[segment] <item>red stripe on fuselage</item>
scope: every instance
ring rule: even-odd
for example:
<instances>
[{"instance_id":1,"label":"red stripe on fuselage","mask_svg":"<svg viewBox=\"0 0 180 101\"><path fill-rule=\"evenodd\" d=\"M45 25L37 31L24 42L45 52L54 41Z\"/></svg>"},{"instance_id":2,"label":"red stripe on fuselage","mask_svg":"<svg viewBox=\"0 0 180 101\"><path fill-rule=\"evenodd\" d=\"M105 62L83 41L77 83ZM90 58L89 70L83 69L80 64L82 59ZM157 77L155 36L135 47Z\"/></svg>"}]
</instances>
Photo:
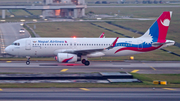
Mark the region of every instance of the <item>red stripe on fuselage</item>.
<instances>
[{"instance_id":1,"label":"red stripe on fuselage","mask_svg":"<svg viewBox=\"0 0 180 101\"><path fill-rule=\"evenodd\" d=\"M135 47L125 47L117 50L114 54L120 51L127 50L129 50L141 52L146 52L154 50L159 48L163 45L161 45L157 47L151 47L139 49Z\"/></svg>"}]
</instances>

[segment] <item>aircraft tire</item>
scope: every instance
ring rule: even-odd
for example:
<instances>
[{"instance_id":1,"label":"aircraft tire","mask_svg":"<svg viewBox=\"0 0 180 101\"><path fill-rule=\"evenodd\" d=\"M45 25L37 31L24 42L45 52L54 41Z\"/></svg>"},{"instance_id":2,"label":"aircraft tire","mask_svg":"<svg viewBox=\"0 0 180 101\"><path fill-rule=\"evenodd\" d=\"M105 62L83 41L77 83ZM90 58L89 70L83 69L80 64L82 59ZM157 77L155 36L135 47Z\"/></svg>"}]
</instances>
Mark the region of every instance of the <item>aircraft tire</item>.
<instances>
[{"instance_id":1,"label":"aircraft tire","mask_svg":"<svg viewBox=\"0 0 180 101\"><path fill-rule=\"evenodd\" d=\"M85 66L89 66L90 62L89 61L85 61Z\"/></svg>"},{"instance_id":2,"label":"aircraft tire","mask_svg":"<svg viewBox=\"0 0 180 101\"><path fill-rule=\"evenodd\" d=\"M30 63L30 61L26 61L26 65L29 65Z\"/></svg>"},{"instance_id":3,"label":"aircraft tire","mask_svg":"<svg viewBox=\"0 0 180 101\"><path fill-rule=\"evenodd\" d=\"M82 64L85 64L86 60L84 59L82 59L81 63L82 61Z\"/></svg>"}]
</instances>

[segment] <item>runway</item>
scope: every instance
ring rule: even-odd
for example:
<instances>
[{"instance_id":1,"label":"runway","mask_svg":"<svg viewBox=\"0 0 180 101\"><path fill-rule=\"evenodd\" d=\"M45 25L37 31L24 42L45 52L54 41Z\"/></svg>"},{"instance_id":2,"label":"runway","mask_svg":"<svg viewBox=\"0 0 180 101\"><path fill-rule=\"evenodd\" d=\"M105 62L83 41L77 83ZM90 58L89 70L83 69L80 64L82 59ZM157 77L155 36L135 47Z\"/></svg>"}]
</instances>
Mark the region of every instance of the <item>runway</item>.
<instances>
[{"instance_id":1,"label":"runway","mask_svg":"<svg viewBox=\"0 0 180 101\"><path fill-rule=\"evenodd\" d=\"M62 72L77 73L83 73L102 72L117 72L121 71L126 72L131 72L135 70L137 71L134 73L149 74L179 74L180 72L180 62L178 61L128 61L110 62L93 62L93 60L89 66L85 66L79 62L77 63L59 63L55 61L31 61L31 64L26 66L25 61L0 61L0 69L1 73L43 73L58 73Z\"/></svg>"},{"instance_id":2,"label":"runway","mask_svg":"<svg viewBox=\"0 0 180 101\"><path fill-rule=\"evenodd\" d=\"M141 101L160 101L158 100L168 101L172 100L173 101L179 101L180 97L180 89L178 88L133 88L19 88L21 89L13 88L4 88L6 89L1 89L0 94L0 100L6 101L7 100L32 100L42 100L40 101L47 100L51 101L54 100L66 100L77 101L81 100L85 101L96 100L106 101L104 100L117 101L121 101L119 100L128 101L132 101L136 100Z\"/></svg>"}]
</instances>

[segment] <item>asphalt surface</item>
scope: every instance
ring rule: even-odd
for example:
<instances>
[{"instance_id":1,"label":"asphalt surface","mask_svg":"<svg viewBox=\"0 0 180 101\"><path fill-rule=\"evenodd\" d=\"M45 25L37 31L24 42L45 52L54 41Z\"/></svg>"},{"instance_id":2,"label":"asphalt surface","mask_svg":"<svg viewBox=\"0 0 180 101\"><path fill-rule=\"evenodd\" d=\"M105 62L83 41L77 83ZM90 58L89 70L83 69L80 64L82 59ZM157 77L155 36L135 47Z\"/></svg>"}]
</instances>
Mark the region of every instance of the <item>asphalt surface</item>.
<instances>
[{"instance_id":1,"label":"asphalt surface","mask_svg":"<svg viewBox=\"0 0 180 101\"><path fill-rule=\"evenodd\" d=\"M135 70L136 73L147 74L179 74L180 72L180 62L178 61L163 61L159 62L153 61L130 61L112 62L90 62L92 63L88 66L85 66L79 62L80 63L59 63L55 61L31 61L31 64L26 66L25 61L0 61L0 71L6 73L4 72L13 73L57 73L61 72L80 73L102 72L119 72L117 71L131 72Z\"/></svg>"},{"instance_id":2,"label":"asphalt surface","mask_svg":"<svg viewBox=\"0 0 180 101\"><path fill-rule=\"evenodd\" d=\"M6 101L7 100L14 100L12 101L19 100L42 100L40 101L47 100L51 101L54 100L66 100L77 101L81 100L85 101L94 100L99 100L103 101L107 100L112 101L154 101L161 101L159 100L166 101L179 101L180 97L180 89L178 88L19 88L21 89L13 88L5 88L0 90L0 100Z\"/></svg>"},{"instance_id":3,"label":"asphalt surface","mask_svg":"<svg viewBox=\"0 0 180 101\"><path fill-rule=\"evenodd\" d=\"M30 35L26 29L25 32L26 33L21 33L20 35L19 31L22 27L23 28L20 24L22 23L20 22L17 22L13 23L0 23L0 31L1 39L0 37L1 43L0 41L1 45L1 49L0 54L3 53L3 52L6 46L7 47L9 45L10 45L16 40L21 38L25 38L30 37Z\"/></svg>"}]
</instances>

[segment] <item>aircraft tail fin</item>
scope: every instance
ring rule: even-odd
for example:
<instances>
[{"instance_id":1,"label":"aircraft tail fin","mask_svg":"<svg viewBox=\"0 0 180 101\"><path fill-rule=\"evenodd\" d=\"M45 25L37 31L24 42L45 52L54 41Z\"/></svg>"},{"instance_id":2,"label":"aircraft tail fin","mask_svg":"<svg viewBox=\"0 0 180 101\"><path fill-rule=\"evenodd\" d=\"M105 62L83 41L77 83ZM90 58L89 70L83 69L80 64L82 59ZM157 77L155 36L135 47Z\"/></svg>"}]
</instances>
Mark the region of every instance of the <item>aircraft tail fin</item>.
<instances>
[{"instance_id":1,"label":"aircraft tail fin","mask_svg":"<svg viewBox=\"0 0 180 101\"><path fill-rule=\"evenodd\" d=\"M145 38L152 39L152 43L153 42L165 43L166 41L166 37L170 22L172 14L172 11L164 11L160 16L154 23L146 32L142 37Z\"/></svg>"}]
</instances>

